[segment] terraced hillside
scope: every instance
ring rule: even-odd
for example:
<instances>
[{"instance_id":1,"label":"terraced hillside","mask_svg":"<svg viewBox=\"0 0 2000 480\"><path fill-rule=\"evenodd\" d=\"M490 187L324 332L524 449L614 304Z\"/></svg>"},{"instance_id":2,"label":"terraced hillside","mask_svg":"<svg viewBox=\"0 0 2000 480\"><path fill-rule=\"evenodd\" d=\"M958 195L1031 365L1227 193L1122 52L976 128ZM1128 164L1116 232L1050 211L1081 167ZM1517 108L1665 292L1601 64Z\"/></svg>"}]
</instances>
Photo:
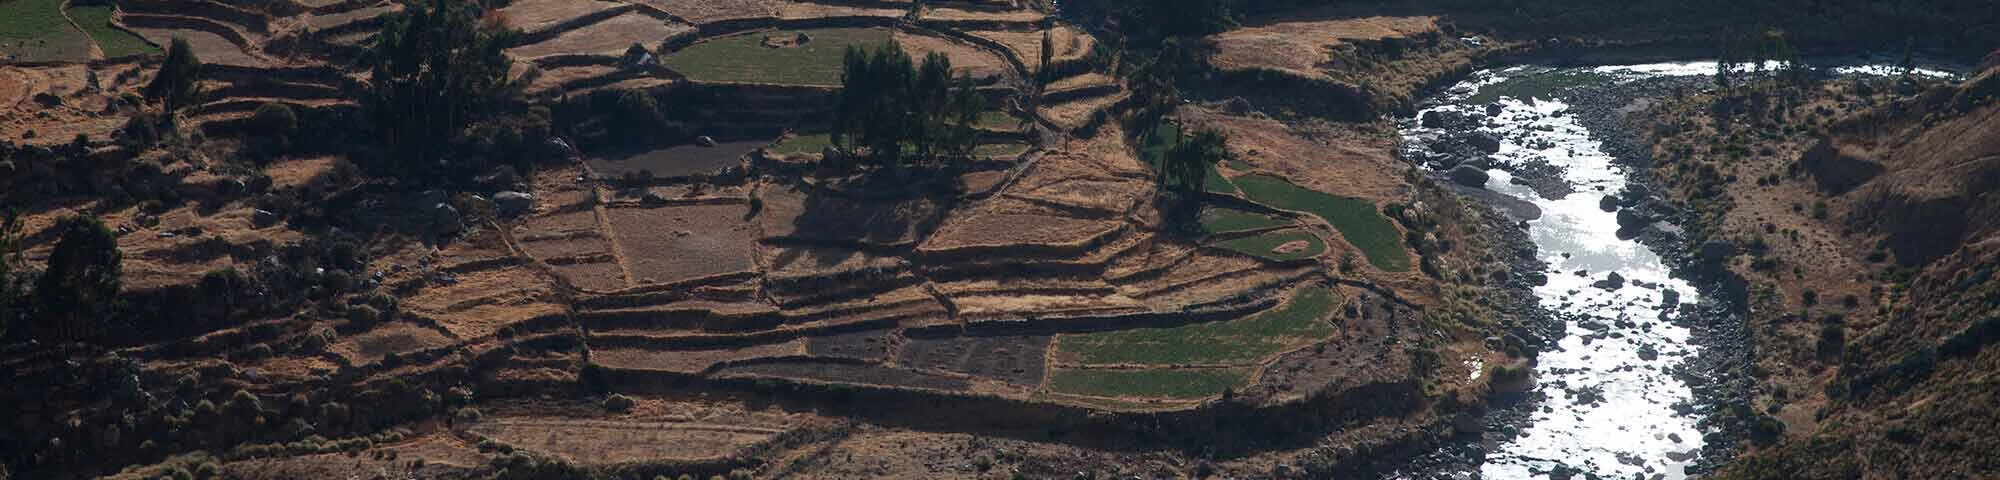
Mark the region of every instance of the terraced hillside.
<instances>
[{"instance_id":1,"label":"terraced hillside","mask_svg":"<svg viewBox=\"0 0 2000 480\"><path fill-rule=\"evenodd\" d=\"M185 37L203 62L200 101L179 114L173 144L134 151L124 139L135 96L158 68L146 60L0 68L3 117L0 132L30 151L159 170L132 190L177 192L170 200L133 204L90 198L110 185L48 185L50 200L25 207L22 262L40 265L57 256L60 217L95 216L115 230L129 296L189 300L223 319L131 333L117 347L10 344L0 370L47 384L50 396L67 399L104 378L128 379L145 411L126 422L85 404L46 404L27 414L122 424L93 451L23 460L30 468L141 478L211 468L225 478L470 477L548 467L635 479L663 475L932 477L1091 472L1198 476L1197 469L1257 472L1311 462L1315 473L1368 468L1375 452L1437 442L1486 390L1485 365L1507 364L1508 311L1487 295L1517 282L1506 273L1523 255L1492 233L1508 223L1407 172L1385 120L1286 123L1237 101L1189 103L1169 112L1166 126L1133 126L1134 91L1095 51L1098 39L1031 2L858 0L518 0L487 12L484 20L520 31L504 51L531 96L561 119L554 157L528 168L420 188L368 178L344 155L249 159L259 118L280 105L300 118L353 122L370 77L359 61L397 2L362 0L135 0L119 3L107 21L159 45ZM944 178L845 176L828 165L844 160L826 132L846 49L894 42L915 57L939 52L988 99L974 155ZM1155 171L1183 132L1225 132L1232 159L1216 166L1197 230L1167 224ZM598 94L660 101L687 144L615 144L611 114L579 107ZM1383 19L1416 39L1442 36L1429 18ZM1423 65L1380 78L1442 77L1451 69ZM282 290L238 283L246 277L287 280Z\"/></svg>"}]
</instances>

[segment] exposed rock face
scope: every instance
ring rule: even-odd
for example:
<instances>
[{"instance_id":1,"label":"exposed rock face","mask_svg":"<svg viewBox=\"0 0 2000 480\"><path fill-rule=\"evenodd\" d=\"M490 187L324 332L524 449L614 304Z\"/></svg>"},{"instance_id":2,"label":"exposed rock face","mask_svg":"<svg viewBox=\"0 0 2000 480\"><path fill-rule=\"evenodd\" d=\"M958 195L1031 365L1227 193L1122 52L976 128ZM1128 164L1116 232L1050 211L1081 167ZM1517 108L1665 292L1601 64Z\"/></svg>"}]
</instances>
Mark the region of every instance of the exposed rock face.
<instances>
[{"instance_id":1,"label":"exposed rock face","mask_svg":"<svg viewBox=\"0 0 2000 480\"><path fill-rule=\"evenodd\" d=\"M1803 168L1814 177L1820 190L1831 195L1843 194L1873 179L1882 173L1884 169L1879 163L1867 159L1856 153L1839 148L1829 139L1823 138L1815 146L1801 155L1800 163Z\"/></svg>"}]
</instances>

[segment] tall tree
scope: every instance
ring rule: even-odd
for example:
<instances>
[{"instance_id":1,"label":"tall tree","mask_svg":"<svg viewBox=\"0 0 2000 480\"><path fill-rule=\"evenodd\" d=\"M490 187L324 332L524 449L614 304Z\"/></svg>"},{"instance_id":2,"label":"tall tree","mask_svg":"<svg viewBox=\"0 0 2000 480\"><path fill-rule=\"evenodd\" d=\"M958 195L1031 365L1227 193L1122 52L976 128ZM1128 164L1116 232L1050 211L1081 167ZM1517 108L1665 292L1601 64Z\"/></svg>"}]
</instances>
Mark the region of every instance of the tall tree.
<instances>
[{"instance_id":1,"label":"tall tree","mask_svg":"<svg viewBox=\"0 0 2000 480\"><path fill-rule=\"evenodd\" d=\"M461 0L426 0L388 18L370 54L371 78L362 102L377 132L387 173L421 178L453 166L444 162L450 146L478 122L491 118L519 103L523 87L507 78L512 62L504 52L516 34L495 22L482 22L482 9L477 3Z\"/></svg>"},{"instance_id":2,"label":"tall tree","mask_svg":"<svg viewBox=\"0 0 2000 480\"><path fill-rule=\"evenodd\" d=\"M1051 31L1053 29L1045 29L1042 33L1040 44L1040 61L1036 72L1038 83L1038 87L1047 85L1052 79L1053 74L1049 69L1053 61L1054 49Z\"/></svg>"},{"instance_id":3,"label":"tall tree","mask_svg":"<svg viewBox=\"0 0 2000 480\"><path fill-rule=\"evenodd\" d=\"M1199 211L1200 195L1205 191L1208 173L1215 164L1228 158L1227 137L1218 131L1203 129L1190 136L1185 134L1165 153L1155 177L1163 200L1162 205L1170 222L1179 225L1190 225L1195 213Z\"/></svg>"},{"instance_id":4,"label":"tall tree","mask_svg":"<svg viewBox=\"0 0 2000 480\"><path fill-rule=\"evenodd\" d=\"M145 98L162 102L165 109L170 114L179 109L196 102L199 94L200 69L201 63L185 38L176 36L172 40L166 57L161 68L151 83L144 88L143 93Z\"/></svg>"},{"instance_id":5,"label":"tall tree","mask_svg":"<svg viewBox=\"0 0 2000 480\"><path fill-rule=\"evenodd\" d=\"M101 333L114 314L121 282L122 254L118 251L115 236L95 217L72 216L61 220L57 227L62 236L50 254L47 267L35 285L33 319L22 329L31 338L58 341L69 341L89 338Z\"/></svg>"},{"instance_id":6,"label":"tall tree","mask_svg":"<svg viewBox=\"0 0 2000 480\"><path fill-rule=\"evenodd\" d=\"M928 54L920 64L914 63L902 48L892 43L870 51L851 47L845 55L842 86L835 105L834 142L845 148L866 150L864 157L880 165L899 165L908 160L931 162L942 160L943 154L964 155L976 141L975 123L986 104L969 77L954 78L949 58L937 53ZM913 148L912 158L905 158L905 148Z\"/></svg>"}]
</instances>

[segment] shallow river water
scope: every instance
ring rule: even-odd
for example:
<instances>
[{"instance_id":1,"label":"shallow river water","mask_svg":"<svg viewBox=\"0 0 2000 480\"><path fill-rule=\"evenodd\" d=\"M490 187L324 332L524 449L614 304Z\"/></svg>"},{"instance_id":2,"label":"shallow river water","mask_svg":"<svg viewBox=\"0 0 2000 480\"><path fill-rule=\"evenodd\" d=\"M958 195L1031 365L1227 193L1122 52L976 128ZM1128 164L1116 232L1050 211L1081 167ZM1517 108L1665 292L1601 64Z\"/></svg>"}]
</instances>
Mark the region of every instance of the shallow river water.
<instances>
[{"instance_id":1,"label":"shallow river water","mask_svg":"<svg viewBox=\"0 0 2000 480\"><path fill-rule=\"evenodd\" d=\"M1679 302L1695 302L1697 293L1687 282L1673 278L1659 255L1637 241L1619 238L1615 214L1599 209L1599 198L1625 189L1627 176L1563 102L1547 97L1533 100L1503 96L1490 100L1498 109L1467 101L1485 90L1557 79L1586 70L1607 73L1606 80L1653 75L1658 68L1550 70L1528 67L1482 72L1448 91L1428 111L1454 111L1469 115L1494 112L1479 129L1502 139L1495 161L1516 164L1539 160L1557 168L1575 193L1549 199L1513 182L1508 172L1493 168L1486 188L1534 203L1542 216L1528 222L1529 233L1549 271L1547 284L1534 289L1542 305L1566 323L1565 336L1539 355L1536 365L1539 401L1516 437L1489 447L1480 476L1493 479L1538 478L1563 468L1614 478L1682 478L1684 466L1702 450L1694 416L1677 413L1674 404L1692 402L1690 387L1669 372L1693 353L1688 330L1672 323L1676 309L1662 300L1676 295ZM1412 124L1405 134L1412 140L1446 134ZM1613 273L1625 279L1622 286L1606 282Z\"/></svg>"},{"instance_id":2,"label":"shallow river water","mask_svg":"<svg viewBox=\"0 0 2000 480\"><path fill-rule=\"evenodd\" d=\"M1700 458L1704 443L1692 387L1676 374L1698 351L1680 317L1700 300L1697 288L1674 276L1663 258L1643 243L1620 235L1616 214L1600 208L1600 200L1627 188L1628 173L1590 133L1576 107L1564 99L1570 87L1611 85L1676 76L1689 94L1716 71L1714 62L1577 68L1518 67L1478 72L1430 100L1419 114L1453 113L1472 118L1456 127L1432 128L1413 118L1402 124L1406 152L1419 159L1433 152L1430 146L1480 131L1500 139L1500 150L1491 156L1490 165L1535 165L1545 178L1538 189L1514 183L1508 169L1490 168L1486 189L1532 203L1540 209L1540 217L1527 221L1529 235L1547 266L1548 283L1533 290L1542 306L1567 327L1540 353L1535 364L1537 383L1513 419L1472 450L1471 464L1441 476L1505 480L1549 477L1669 479L1686 478L1686 468ZM1866 66L1834 70L1843 75L1881 74ZM1555 176L1573 193L1548 187ZM1637 109L1644 103L1594 108Z\"/></svg>"}]
</instances>

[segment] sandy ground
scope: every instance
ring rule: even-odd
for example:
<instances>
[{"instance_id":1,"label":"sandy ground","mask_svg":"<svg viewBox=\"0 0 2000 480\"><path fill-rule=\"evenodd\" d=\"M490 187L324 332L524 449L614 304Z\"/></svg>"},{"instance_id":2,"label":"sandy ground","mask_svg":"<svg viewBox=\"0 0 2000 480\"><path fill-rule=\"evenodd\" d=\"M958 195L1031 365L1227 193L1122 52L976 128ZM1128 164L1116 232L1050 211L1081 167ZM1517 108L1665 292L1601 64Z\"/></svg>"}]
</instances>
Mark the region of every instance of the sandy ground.
<instances>
[{"instance_id":1,"label":"sandy ground","mask_svg":"<svg viewBox=\"0 0 2000 480\"><path fill-rule=\"evenodd\" d=\"M1366 18L1300 22L1286 22L1236 29L1209 38L1217 50L1210 62L1219 69L1273 69L1311 78L1326 78L1316 67L1326 62L1333 46L1347 41L1397 38L1437 29L1435 17L1370 17Z\"/></svg>"}]
</instances>

